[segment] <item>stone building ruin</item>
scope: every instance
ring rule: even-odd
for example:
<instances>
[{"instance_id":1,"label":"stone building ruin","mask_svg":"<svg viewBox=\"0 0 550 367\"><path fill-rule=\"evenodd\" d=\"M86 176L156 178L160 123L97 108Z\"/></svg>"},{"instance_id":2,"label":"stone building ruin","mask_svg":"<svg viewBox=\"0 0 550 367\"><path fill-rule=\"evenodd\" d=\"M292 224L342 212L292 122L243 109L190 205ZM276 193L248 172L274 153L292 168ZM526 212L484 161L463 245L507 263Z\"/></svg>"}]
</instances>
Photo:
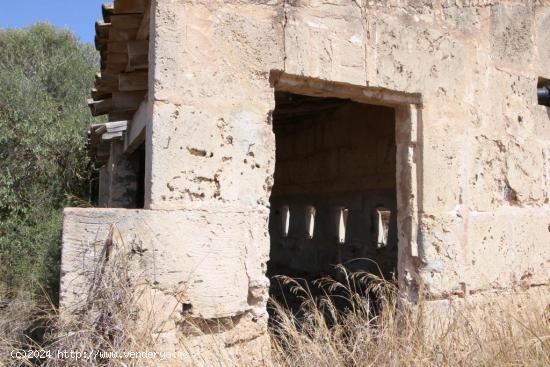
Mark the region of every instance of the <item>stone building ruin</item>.
<instances>
[{"instance_id":1,"label":"stone building ruin","mask_svg":"<svg viewBox=\"0 0 550 367\"><path fill-rule=\"evenodd\" d=\"M98 209L66 209L64 218L60 307L68 309L83 299L83 292L112 225L116 226L115 243L127 243L137 238L144 251L139 265L157 302L167 348L177 348L177 339L186 332L179 327L181 318L230 325L207 337L238 358L263 358L269 354L266 305L270 283L265 273L315 273L358 258L374 259L385 275L396 275L404 301L417 302L420 283L433 312L443 313L458 302L486 297L511 299L550 297L550 114L543 95L550 78L550 2L545 0L323 0L205 1L171 0L115 0L113 5L103 5L103 20L96 23L96 46L101 55L101 68L89 103L93 116L107 115L109 122L91 125L88 150L100 172L95 187ZM194 336L196 350L201 350L203 336ZM358 262L356 267L368 270L368 264Z\"/></svg>"}]
</instances>

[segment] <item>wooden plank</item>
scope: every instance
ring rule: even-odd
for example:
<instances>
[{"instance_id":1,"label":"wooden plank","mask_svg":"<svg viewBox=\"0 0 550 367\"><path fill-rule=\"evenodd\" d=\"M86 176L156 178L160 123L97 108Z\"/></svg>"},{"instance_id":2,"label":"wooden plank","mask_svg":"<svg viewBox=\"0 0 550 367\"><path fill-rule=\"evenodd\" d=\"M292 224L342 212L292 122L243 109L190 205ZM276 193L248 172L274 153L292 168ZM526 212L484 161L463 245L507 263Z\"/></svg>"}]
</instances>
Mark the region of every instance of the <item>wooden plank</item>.
<instances>
[{"instance_id":1,"label":"wooden plank","mask_svg":"<svg viewBox=\"0 0 550 367\"><path fill-rule=\"evenodd\" d=\"M97 101L110 98L112 97L112 93L108 93L110 92L104 90L100 90L96 88L92 89L91 92L92 100Z\"/></svg>"},{"instance_id":2,"label":"wooden plank","mask_svg":"<svg viewBox=\"0 0 550 367\"><path fill-rule=\"evenodd\" d=\"M118 112L113 112L109 113L108 120L111 121L130 120L132 120L134 115L136 111L120 111Z\"/></svg>"},{"instance_id":3,"label":"wooden plank","mask_svg":"<svg viewBox=\"0 0 550 367\"><path fill-rule=\"evenodd\" d=\"M107 63L122 64L127 64L128 62L128 54L126 53L107 53L106 55L106 59Z\"/></svg>"},{"instance_id":4,"label":"wooden plank","mask_svg":"<svg viewBox=\"0 0 550 367\"><path fill-rule=\"evenodd\" d=\"M95 89L97 90L97 93L103 93L110 96L113 92L118 90L117 88L113 88L107 85L100 84L96 84L94 88Z\"/></svg>"},{"instance_id":5,"label":"wooden plank","mask_svg":"<svg viewBox=\"0 0 550 367\"><path fill-rule=\"evenodd\" d=\"M145 139L145 130L147 122L150 120L147 112L145 106L141 106L135 113L131 122L129 122L127 130L125 136L124 147L126 153L130 153L134 151Z\"/></svg>"},{"instance_id":6,"label":"wooden plank","mask_svg":"<svg viewBox=\"0 0 550 367\"><path fill-rule=\"evenodd\" d=\"M107 53L127 53L128 51L128 42L109 42L107 43L107 47L106 49Z\"/></svg>"},{"instance_id":7,"label":"wooden plank","mask_svg":"<svg viewBox=\"0 0 550 367\"><path fill-rule=\"evenodd\" d=\"M141 14L124 14L122 15L112 15L111 20L112 28L123 29L138 29L140 26L143 18Z\"/></svg>"},{"instance_id":8,"label":"wooden plank","mask_svg":"<svg viewBox=\"0 0 550 367\"><path fill-rule=\"evenodd\" d=\"M146 2L145 0L114 0L114 13L117 14L141 13L143 13L145 8Z\"/></svg>"},{"instance_id":9,"label":"wooden plank","mask_svg":"<svg viewBox=\"0 0 550 367\"><path fill-rule=\"evenodd\" d=\"M113 92L112 103L112 112L131 111L135 111L145 99L145 92L141 91L125 92Z\"/></svg>"},{"instance_id":10,"label":"wooden plank","mask_svg":"<svg viewBox=\"0 0 550 367\"><path fill-rule=\"evenodd\" d=\"M96 85L106 85L114 87L115 89L118 88L118 73L111 73L107 71L105 71L100 73L96 73Z\"/></svg>"},{"instance_id":11,"label":"wooden plank","mask_svg":"<svg viewBox=\"0 0 550 367\"><path fill-rule=\"evenodd\" d=\"M148 86L148 71L142 71L140 72L123 73L119 74L119 91L143 91L147 90Z\"/></svg>"},{"instance_id":12,"label":"wooden plank","mask_svg":"<svg viewBox=\"0 0 550 367\"><path fill-rule=\"evenodd\" d=\"M101 39L102 38L108 38L109 32L110 27L111 29L111 23L106 23L102 21L95 22L95 26L96 36Z\"/></svg>"},{"instance_id":13,"label":"wooden plank","mask_svg":"<svg viewBox=\"0 0 550 367\"><path fill-rule=\"evenodd\" d=\"M123 138L123 132L115 132L111 133L107 132L107 133L102 134L101 139L102 141L107 142L107 141L120 140Z\"/></svg>"},{"instance_id":14,"label":"wooden plank","mask_svg":"<svg viewBox=\"0 0 550 367\"><path fill-rule=\"evenodd\" d=\"M125 42L130 41L135 39L137 32L137 28L127 29L116 28L112 27L109 33L109 42Z\"/></svg>"},{"instance_id":15,"label":"wooden plank","mask_svg":"<svg viewBox=\"0 0 550 367\"><path fill-rule=\"evenodd\" d=\"M128 125L127 119L122 121L117 121L104 124L105 128L101 135L101 141L119 140L123 138L124 133L127 129Z\"/></svg>"},{"instance_id":16,"label":"wooden plank","mask_svg":"<svg viewBox=\"0 0 550 367\"><path fill-rule=\"evenodd\" d=\"M108 72L114 74L118 74L125 71L127 66L127 63L107 63L105 68L101 71L106 72Z\"/></svg>"},{"instance_id":17,"label":"wooden plank","mask_svg":"<svg viewBox=\"0 0 550 367\"><path fill-rule=\"evenodd\" d=\"M102 165L108 161L110 154L110 144L108 143L104 143L100 142L97 147L95 154L95 158L96 164L101 165ZM93 152L91 152L92 154L92 159L93 157Z\"/></svg>"},{"instance_id":18,"label":"wooden plank","mask_svg":"<svg viewBox=\"0 0 550 367\"><path fill-rule=\"evenodd\" d=\"M103 51L106 47L108 42L108 38L101 38L96 35L94 41L95 46L96 50L101 51Z\"/></svg>"},{"instance_id":19,"label":"wooden plank","mask_svg":"<svg viewBox=\"0 0 550 367\"><path fill-rule=\"evenodd\" d=\"M149 34L150 20L150 9L151 7L150 0L146 0L145 7L142 19L136 36L136 40L144 40L148 39Z\"/></svg>"},{"instance_id":20,"label":"wooden plank","mask_svg":"<svg viewBox=\"0 0 550 367\"><path fill-rule=\"evenodd\" d=\"M131 60L130 59L127 65L127 71L146 70L148 69L149 63L149 57L148 53L143 55L138 55L134 56Z\"/></svg>"},{"instance_id":21,"label":"wooden plank","mask_svg":"<svg viewBox=\"0 0 550 367\"><path fill-rule=\"evenodd\" d=\"M117 121L106 123L105 126L107 132L115 132L126 131L128 126L128 120L120 120L122 121Z\"/></svg>"},{"instance_id":22,"label":"wooden plank","mask_svg":"<svg viewBox=\"0 0 550 367\"><path fill-rule=\"evenodd\" d=\"M95 90L96 88L98 92L110 94L114 91L118 91L118 73L114 79L111 75L109 75L104 78L98 73L100 75L99 78L96 74Z\"/></svg>"},{"instance_id":23,"label":"wooden plank","mask_svg":"<svg viewBox=\"0 0 550 367\"><path fill-rule=\"evenodd\" d=\"M107 129L104 123L103 124L99 124L93 125L92 126L93 135L97 136L102 134L106 132L107 130Z\"/></svg>"},{"instance_id":24,"label":"wooden plank","mask_svg":"<svg viewBox=\"0 0 550 367\"><path fill-rule=\"evenodd\" d=\"M134 41L128 42L127 46L128 54L128 71L140 70L148 69L148 59L149 41L146 40L142 41Z\"/></svg>"},{"instance_id":25,"label":"wooden plank","mask_svg":"<svg viewBox=\"0 0 550 367\"><path fill-rule=\"evenodd\" d=\"M114 12L114 5L112 4L103 4L102 7L102 14L104 21L104 22L108 23L110 22L110 18Z\"/></svg>"},{"instance_id":26,"label":"wooden plank","mask_svg":"<svg viewBox=\"0 0 550 367\"><path fill-rule=\"evenodd\" d=\"M88 100L88 105L90 108L92 116L98 116L106 114L110 112L112 108L112 104L113 100L111 99L104 99L106 100L94 101L92 100Z\"/></svg>"},{"instance_id":27,"label":"wooden plank","mask_svg":"<svg viewBox=\"0 0 550 367\"><path fill-rule=\"evenodd\" d=\"M108 55L116 55L112 59L116 62L128 62L127 55L127 43L123 42L122 43L107 43L107 47L100 51L100 56L102 60L107 61ZM112 47L113 44L117 46Z\"/></svg>"}]
</instances>

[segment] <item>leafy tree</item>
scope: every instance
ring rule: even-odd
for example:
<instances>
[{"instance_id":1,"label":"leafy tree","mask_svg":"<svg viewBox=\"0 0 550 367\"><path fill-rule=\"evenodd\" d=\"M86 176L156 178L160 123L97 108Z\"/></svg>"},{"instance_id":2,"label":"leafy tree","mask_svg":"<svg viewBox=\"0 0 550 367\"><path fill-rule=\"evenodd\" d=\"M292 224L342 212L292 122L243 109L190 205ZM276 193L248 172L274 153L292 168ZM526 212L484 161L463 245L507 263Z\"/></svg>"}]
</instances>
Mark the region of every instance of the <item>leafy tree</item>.
<instances>
[{"instance_id":1,"label":"leafy tree","mask_svg":"<svg viewBox=\"0 0 550 367\"><path fill-rule=\"evenodd\" d=\"M84 147L86 130L91 118L85 103L86 96L92 86L98 62L97 56L91 46L81 43L68 31L56 29L48 24L37 24L21 30L0 30L0 283L3 293L14 293L22 289L35 291L44 286L54 295L57 287L62 208L69 205L70 196L85 197L87 190L88 175L86 153Z\"/></svg>"}]
</instances>

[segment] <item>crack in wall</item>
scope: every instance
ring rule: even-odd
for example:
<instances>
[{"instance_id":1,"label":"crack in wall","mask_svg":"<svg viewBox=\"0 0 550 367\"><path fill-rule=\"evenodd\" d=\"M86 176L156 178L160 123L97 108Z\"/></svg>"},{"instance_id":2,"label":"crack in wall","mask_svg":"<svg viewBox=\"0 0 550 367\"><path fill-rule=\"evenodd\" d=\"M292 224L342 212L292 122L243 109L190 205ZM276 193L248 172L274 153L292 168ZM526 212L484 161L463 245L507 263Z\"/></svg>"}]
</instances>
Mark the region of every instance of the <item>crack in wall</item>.
<instances>
[{"instance_id":1,"label":"crack in wall","mask_svg":"<svg viewBox=\"0 0 550 367\"><path fill-rule=\"evenodd\" d=\"M282 34L283 38L283 70L287 71L286 70L287 53L286 40L286 30L288 22L287 9L286 11L287 5L287 0L283 0L282 6L283 16L283 30Z\"/></svg>"},{"instance_id":2,"label":"crack in wall","mask_svg":"<svg viewBox=\"0 0 550 367\"><path fill-rule=\"evenodd\" d=\"M364 34L363 33L364 45L363 43L364 51L364 63L365 85L367 86L369 85L368 78L368 67L367 63L368 57L368 36L369 30L367 13L365 4L360 4L358 0L351 0L358 8L361 14L361 22Z\"/></svg>"}]
</instances>

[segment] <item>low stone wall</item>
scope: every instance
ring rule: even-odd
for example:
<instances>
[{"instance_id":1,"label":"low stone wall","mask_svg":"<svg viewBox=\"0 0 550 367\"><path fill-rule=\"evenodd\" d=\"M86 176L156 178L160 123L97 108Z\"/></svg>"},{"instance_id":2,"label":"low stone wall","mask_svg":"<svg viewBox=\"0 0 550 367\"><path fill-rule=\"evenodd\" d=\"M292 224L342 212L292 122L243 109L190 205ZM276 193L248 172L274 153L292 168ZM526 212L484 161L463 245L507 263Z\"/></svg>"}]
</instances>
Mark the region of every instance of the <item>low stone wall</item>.
<instances>
[{"instance_id":1,"label":"low stone wall","mask_svg":"<svg viewBox=\"0 0 550 367\"><path fill-rule=\"evenodd\" d=\"M224 213L176 211L117 209L65 209L61 275L60 304L62 313L72 313L86 305L89 291L106 259L121 255L128 260L128 270L139 283L131 285L140 289L142 313L139 319L151 324L157 344L167 352L184 352L195 365L211 365L218 361L233 361L234 365L265 365L270 357L270 341L267 332L267 320L266 305L268 284L264 274L267 255L256 242L264 233L261 226L255 223L264 213L249 216L247 221L231 212ZM482 318L494 312L524 313L536 308L546 308L550 301L550 289L543 278L526 278L505 288L476 291L465 289L463 293L442 294L440 298L429 297L423 305L427 323L425 332L434 333L440 331L463 310L471 314L472 308ZM212 246L211 236L223 237L225 246ZM202 230L207 223L219 233ZM247 233L247 241L242 241L241 233ZM493 256L495 265L500 260Z\"/></svg>"},{"instance_id":2,"label":"low stone wall","mask_svg":"<svg viewBox=\"0 0 550 367\"><path fill-rule=\"evenodd\" d=\"M252 358L259 363L269 352L269 340L266 335L267 325L266 303L267 299L267 280L264 275L264 264L268 256L253 241L259 236L263 236L262 226L254 222L263 215L250 215L248 221L230 213L134 210L118 209L66 209L64 217L60 299L61 312L73 312L86 304L90 287L106 259L120 253L128 259L128 270L139 277L140 285L131 285L144 288L142 303L154 313L154 320L146 320L157 324L157 338L166 350L185 350L206 364L216 358L216 351L223 351L225 361L229 357L237 362L242 359ZM225 246L212 246L211 236L225 239ZM213 356L209 357L204 348L208 348ZM208 223L211 231L202 230Z\"/></svg>"}]
</instances>

